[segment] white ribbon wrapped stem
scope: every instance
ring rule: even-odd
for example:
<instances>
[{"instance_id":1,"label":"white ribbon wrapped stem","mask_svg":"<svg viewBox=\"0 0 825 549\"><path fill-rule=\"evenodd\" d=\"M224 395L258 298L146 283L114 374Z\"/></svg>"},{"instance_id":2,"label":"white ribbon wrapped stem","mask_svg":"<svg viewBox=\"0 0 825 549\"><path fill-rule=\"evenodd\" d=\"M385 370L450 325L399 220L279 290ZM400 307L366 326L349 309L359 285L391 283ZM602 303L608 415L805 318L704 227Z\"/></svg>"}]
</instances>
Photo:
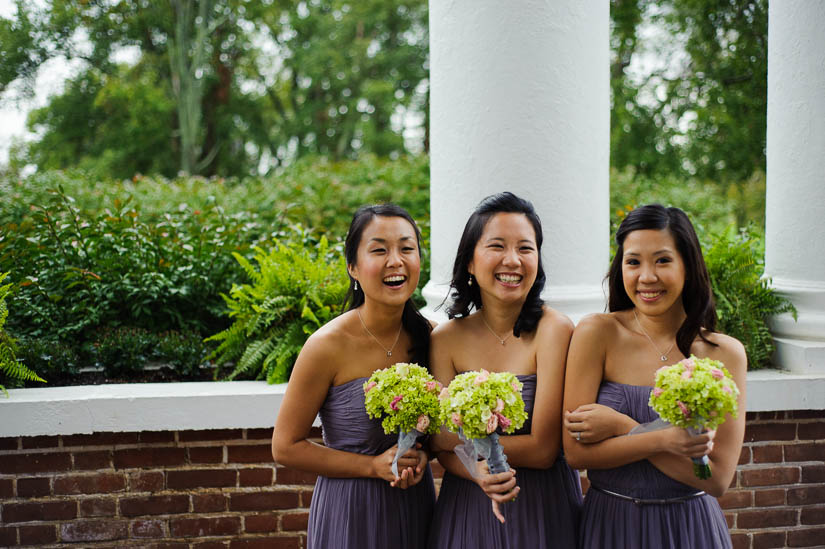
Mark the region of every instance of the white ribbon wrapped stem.
<instances>
[{"instance_id":1,"label":"white ribbon wrapped stem","mask_svg":"<svg viewBox=\"0 0 825 549\"><path fill-rule=\"evenodd\" d=\"M397 447L397 450L392 463L391 470L396 477L399 477L397 463L400 457L403 455L415 445L417 438L424 434L414 429L407 432L399 431Z\"/></svg>"}]
</instances>

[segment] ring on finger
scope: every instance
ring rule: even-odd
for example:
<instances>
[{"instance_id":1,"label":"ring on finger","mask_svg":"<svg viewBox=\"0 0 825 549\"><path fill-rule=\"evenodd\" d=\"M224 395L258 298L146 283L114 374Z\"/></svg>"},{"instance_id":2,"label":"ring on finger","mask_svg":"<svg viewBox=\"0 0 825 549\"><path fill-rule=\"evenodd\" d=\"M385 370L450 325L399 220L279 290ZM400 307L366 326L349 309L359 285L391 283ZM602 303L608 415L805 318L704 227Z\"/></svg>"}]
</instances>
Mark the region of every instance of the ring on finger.
<instances>
[{"instance_id":1,"label":"ring on finger","mask_svg":"<svg viewBox=\"0 0 825 549\"><path fill-rule=\"evenodd\" d=\"M581 432L576 432L575 435L576 440L579 441L581 440Z\"/></svg>"}]
</instances>

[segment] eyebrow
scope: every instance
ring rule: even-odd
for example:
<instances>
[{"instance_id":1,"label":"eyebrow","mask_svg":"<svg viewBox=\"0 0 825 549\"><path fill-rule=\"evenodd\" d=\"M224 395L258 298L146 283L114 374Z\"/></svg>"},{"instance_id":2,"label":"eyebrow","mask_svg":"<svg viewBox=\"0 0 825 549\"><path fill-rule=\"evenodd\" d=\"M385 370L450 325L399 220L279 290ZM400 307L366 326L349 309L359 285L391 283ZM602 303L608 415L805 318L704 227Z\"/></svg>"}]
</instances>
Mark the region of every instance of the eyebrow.
<instances>
[{"instance_id":1,"label":"eyebrow","mask_svg":"<svg viewBox=\"0 0 825 549\"><path fill-rule=\"evenodd\" d=\"M378 237L373 237L367 242L371 243L373 242L382 243L382 244L387 242L387 239L382 238ZM404 236L399 239L399 241L408 241L413 240L413 237L409 236Z\"/></svg>"},{"instance_id":2,"label":"eyebrow","mask_svg":"<svg viewBox=\"0 0 825 549\"><path fill-rule=\"evenodd\" d=\"M652 256L670 253L674 253L673 250L669 249L670 248L666 248L653 252ZM635 252L626 252L622 255L626 257L629 256L639 256L642 254Z\"/></svg>"},{"instance_id":3,"label":"eyebrow","mask_svg":"<svg viewBox=\"0 0 825 549\"><path fill-rule=\"evenodd\" d=\"M502 237L491 237L485 242L498 241L503 241L506 240ZM528 239L522 239L517 242L519 243L527 243L534 244L536 243L532 240Z\"/></svg>"}]
</instances>

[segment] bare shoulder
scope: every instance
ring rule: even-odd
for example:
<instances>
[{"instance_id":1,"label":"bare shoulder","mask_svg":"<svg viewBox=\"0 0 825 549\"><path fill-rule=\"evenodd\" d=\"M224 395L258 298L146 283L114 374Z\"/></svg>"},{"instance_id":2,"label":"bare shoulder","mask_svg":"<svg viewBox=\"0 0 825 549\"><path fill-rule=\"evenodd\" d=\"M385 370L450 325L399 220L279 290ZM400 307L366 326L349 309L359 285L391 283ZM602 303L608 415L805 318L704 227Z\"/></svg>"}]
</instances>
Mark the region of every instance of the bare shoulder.
<instances>
[{"instance_id":1,"label":"bare shoulder","mask_svg":"<svg viewBox=\"0 0 825 549\"><path fill-rule=\"evenodd\" d=\"M569 339L573 333L574 325L572 321L564 314L552 308L545 306L543 309L543 315L537 326L537 334L542 337L547 336L562 336Z\"/></svg>"},{"instance_id":2,"label":"bare shoulder","mask_svg":"<svg viewBox=\"0 0 825 549\"><path fill-rule=\"evenodd\" d=\"M304 370L311 370L319 374L326 372L331 377L334 373L343 350L351 339L349 336L347 312L322 326L307 339L300 352L295 367Z\"/></svg>"},{"instance_id":3,"label":"bare shoulder","mask_svg":"<svg viewBox=\"0 0 825 549\"><path fill-rule=\"evenodd\" d=\"M574 333L578 336L582 337L603 337L607 331L612 332L616 330L620 325L614 313L595 313L584 316L575 327Z\"/></svg>"},{"instance_id":4,"label":"bare shoulder","mask_svg":"<svg viewBox=\"0 0 825 549\"><path fill-rule=\"evenodd\" d=\"M709 342L716 345L710 345L701 340L698 349L702 355L712 359L721 361L732 373L736 370L741 371L745 371L747 367L747 357L745 349L742 343L738 340L728 335L716 332L704 332L704 335Z\"/></svg>"},{"instance_id":5,"label":"bare shoulder","mask_svg":"<svg viewBox=\"0 0 825 549\"><path fill-rule=\"evenodd\" d=\"M451 339L461 334L465 327L462 323L462 318L454 318L434 325L431 335L433 341L440 340L438 341L443 341Z\"/></svg>"}]
</instances>

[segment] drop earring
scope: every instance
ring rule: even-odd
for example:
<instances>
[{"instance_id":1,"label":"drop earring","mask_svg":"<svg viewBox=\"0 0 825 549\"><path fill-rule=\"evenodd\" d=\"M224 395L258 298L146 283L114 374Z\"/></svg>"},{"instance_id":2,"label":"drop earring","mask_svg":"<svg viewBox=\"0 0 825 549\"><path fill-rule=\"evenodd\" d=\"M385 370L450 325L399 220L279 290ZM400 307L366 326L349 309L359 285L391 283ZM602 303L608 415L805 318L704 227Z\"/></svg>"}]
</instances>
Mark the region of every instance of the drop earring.
<instances>
[{"instance_id":1,"label":"drop earring","mask_svg":"<svg viewBox=\"0 0 825 549\"><path fill-rule=\"evenodd\" d=\"M468 278L468 286L472 286L473 284L473 278L471 274Z\"/></svg>"},{"instance_id":2,"label":"drop earring","mask_svg":"<svg viewBox=\"0 0 825 549\"><path fill-rule=\"evenodd\" d=\"M358 291L358 283L356 279L354 282L354 291Z\"/></svg>"}]
</instances>

